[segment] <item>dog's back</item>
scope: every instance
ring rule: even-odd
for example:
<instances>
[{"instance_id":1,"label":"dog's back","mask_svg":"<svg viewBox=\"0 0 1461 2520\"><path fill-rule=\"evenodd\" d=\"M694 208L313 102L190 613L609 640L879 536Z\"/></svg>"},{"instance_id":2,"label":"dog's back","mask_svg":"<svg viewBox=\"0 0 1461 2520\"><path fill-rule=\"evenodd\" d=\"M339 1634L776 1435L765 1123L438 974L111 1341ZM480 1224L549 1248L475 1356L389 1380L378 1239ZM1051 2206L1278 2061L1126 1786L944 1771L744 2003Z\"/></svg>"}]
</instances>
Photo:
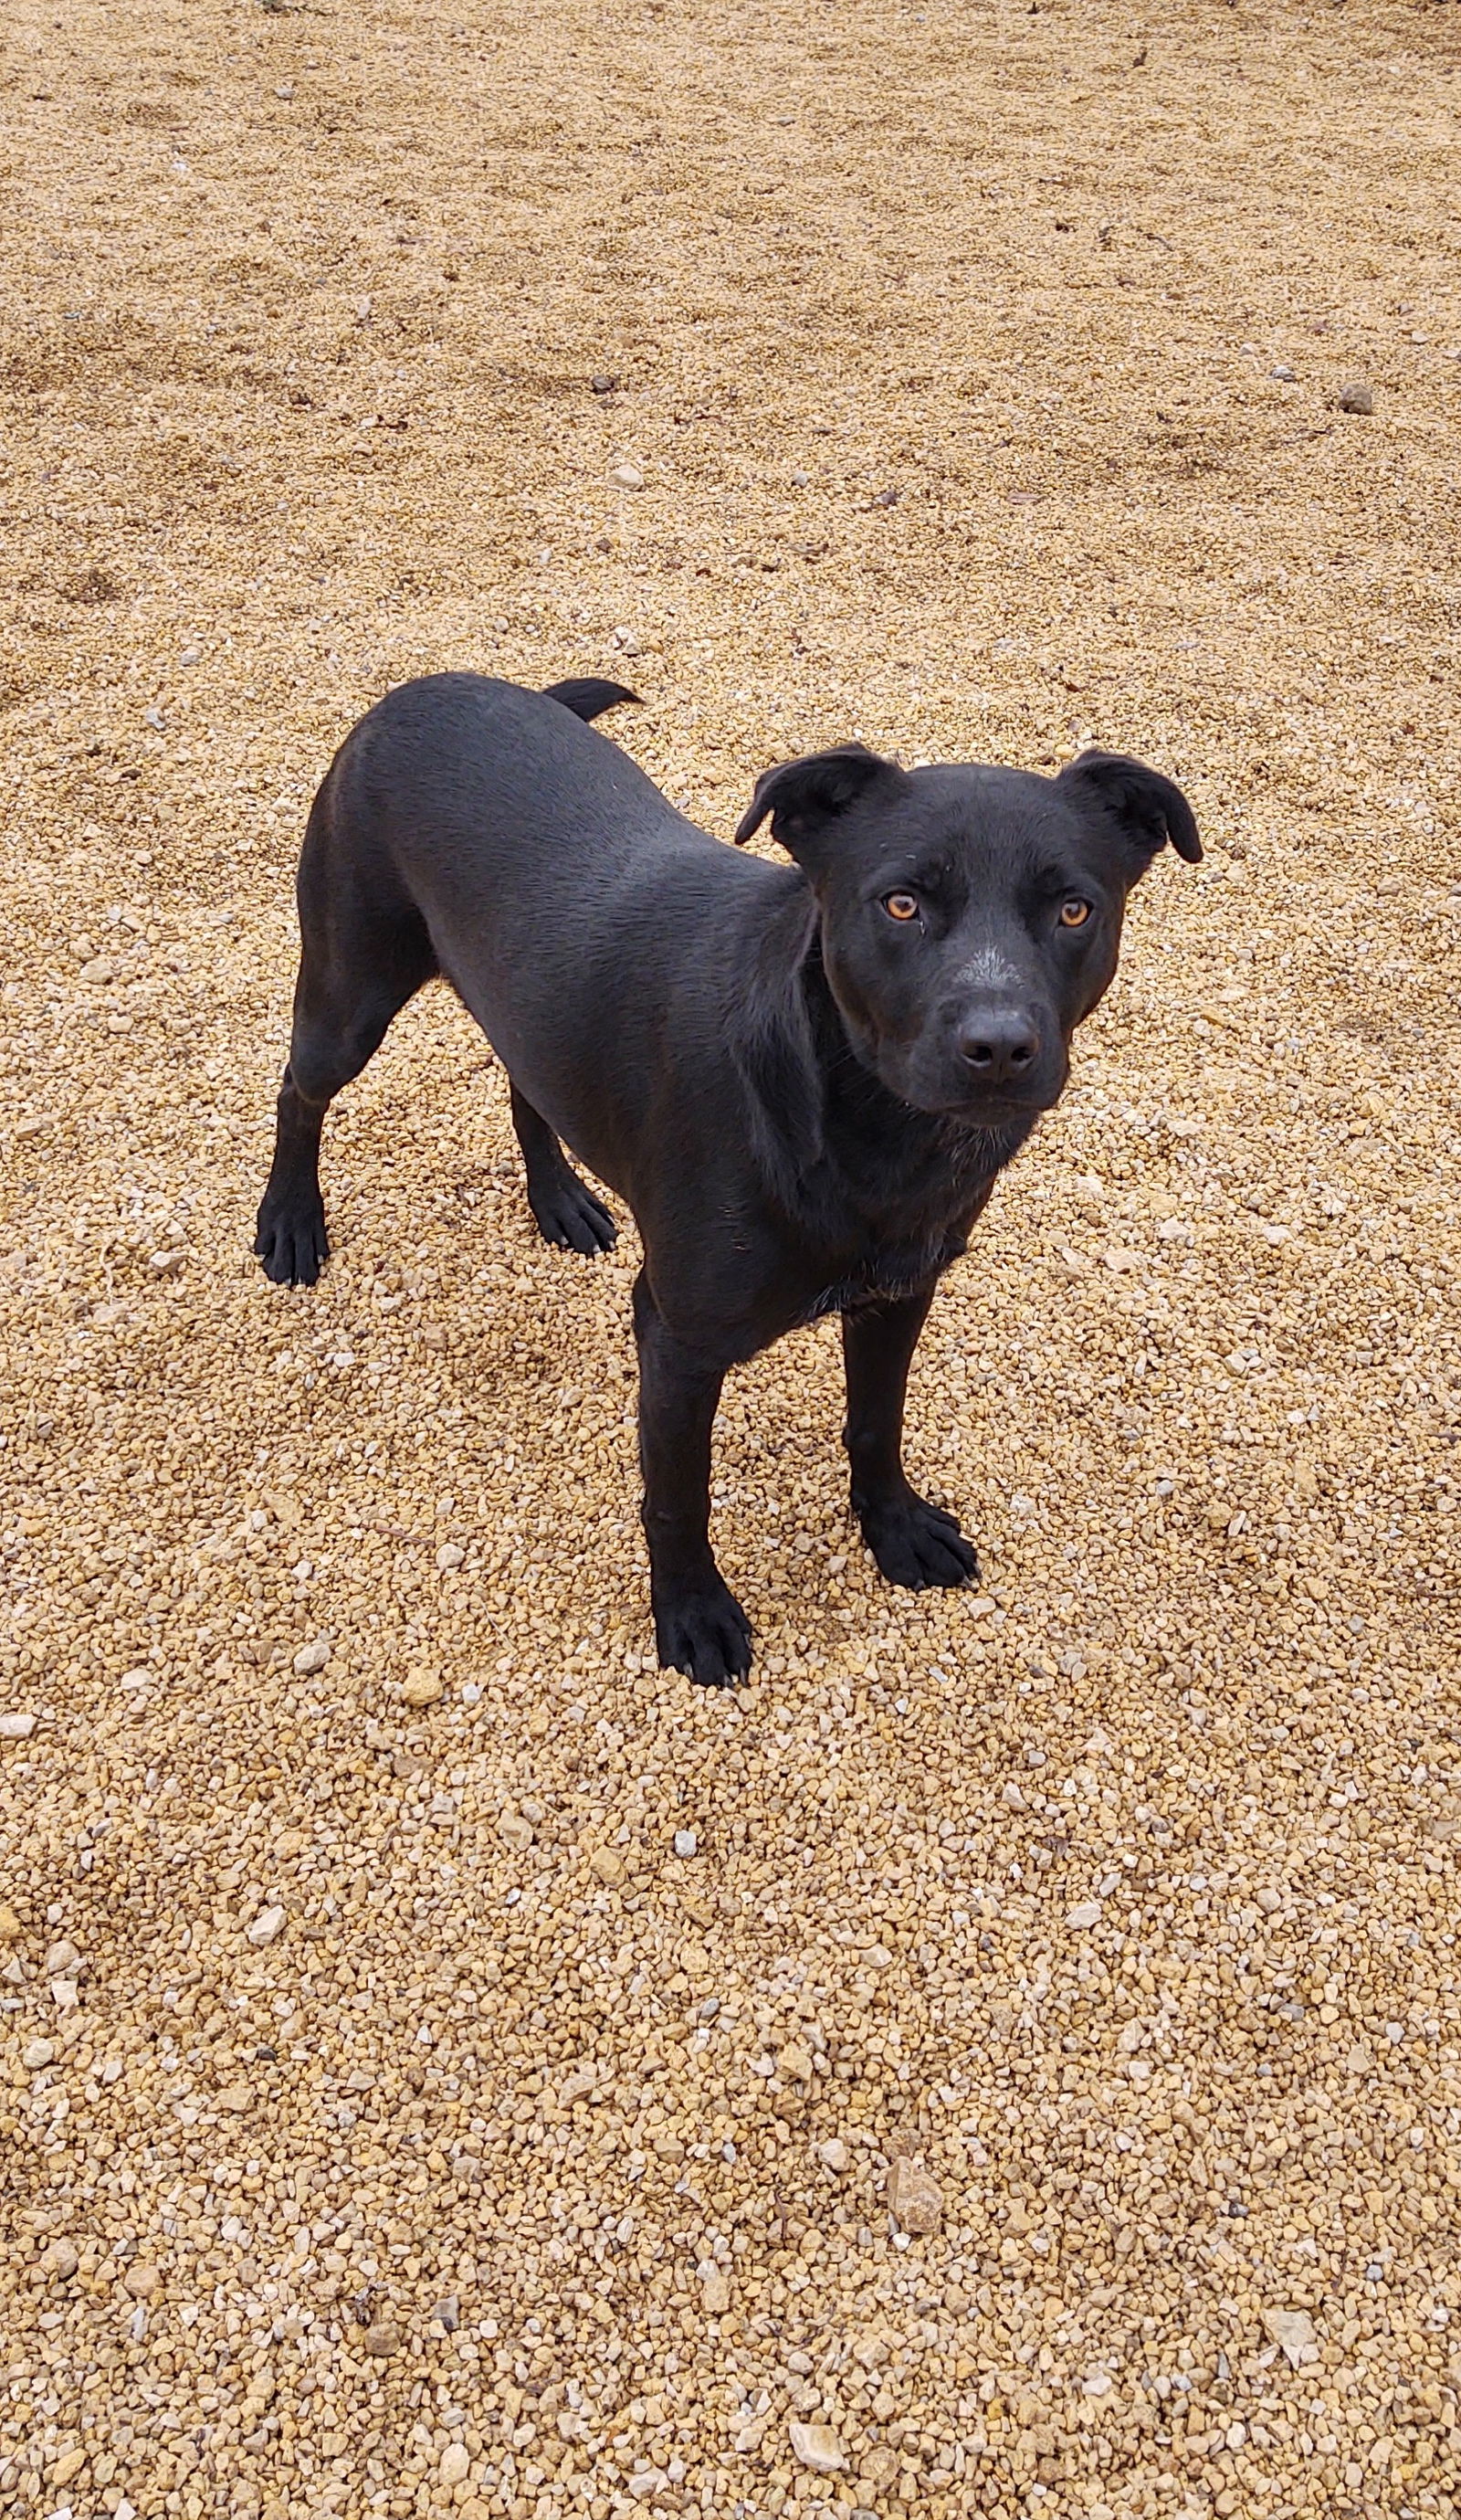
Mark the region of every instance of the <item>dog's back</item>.
<instances>
[{"instance_id":1,"label":"dog's back","mask_svg":"<svg viewBox=\"0 0 1461 2520\"><path fill-rule=\"evenodd\" d=\"M655 1076L672 1048L677 993L704 994L733 929L767 892L786 889L786 873L716 841L681 815L629 757L584 721L626 696L614 684L585 683L539 695L489 677L456 672L410 682L389 693L351 732L331 766L312 814L300 870L301 916L321 936L417 930L531 1103L602 1178L633 1198L636 1139L652 1103ZM644 964L651 963L661 985L645 990Z\"/></svg>"}]
</instances>

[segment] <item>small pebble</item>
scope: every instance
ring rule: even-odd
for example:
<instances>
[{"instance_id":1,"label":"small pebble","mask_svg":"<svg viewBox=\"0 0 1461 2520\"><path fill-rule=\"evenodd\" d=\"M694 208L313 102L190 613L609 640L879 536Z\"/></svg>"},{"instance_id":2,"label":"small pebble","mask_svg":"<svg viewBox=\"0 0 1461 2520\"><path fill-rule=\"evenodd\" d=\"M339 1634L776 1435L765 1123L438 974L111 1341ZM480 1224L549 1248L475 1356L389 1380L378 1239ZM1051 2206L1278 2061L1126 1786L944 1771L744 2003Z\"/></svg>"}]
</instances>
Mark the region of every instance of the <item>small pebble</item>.
<instances>
[{"instance_id":1,"label":"small pebble","mask_svg":"<svg viewBox=\"0 0 1461 2520\"><path fill-rule=\"evenodd\" d=\"M24 1929L21 1918L14 1908L6 1903L0 1903L0 1945L10 1945L21 1939Z\"/></svg>"},{"instance_id":2,"label":"small pebble","mask_svg":"<svg viewBox=\"0 0 1461 2520\"><path fill-rule=\"evenodd\" d=\"M453 2441L443 2452L439 2471L441 2483L447 2487L453 2487L466 2479L470 2470L470 2455L465 2444Z\"/></svg>"},{"instance_id":3,"label":"small pebble","mask_svg":"<svg viewBox=\"0 0 1461 2520\"><path fill-rule=\"evenodd\" d=\"M9 1712L0 1715L0 1739L22 1740L29 1738L34 1732L36 1719L33 1713Z\"/></svg>"},{"instance_id":4,"label":"small pebble","mask_svg":"<svg viewBox=\"0 0 1461 2520\"><path fill-rule=\"evenodd\" d=\"M1287 363L1278 363L1269 372L1272 379L1279 382L1292 382L1297 381L1296 371Z\"/></svg>"},{"instance_id":5,"label":"small pebble","mask_svg":"<svg viewBox=\"0 0 1461 2520\"><path fill-rule=\"evenodd\" d=\"M847 2457L840 2436L829 2426L792 2420L789 2426L790 2447L794 2455L803 2465L819 2474L831 2474L846 2468Z\"/></svg>"},{"instance_id":6,"label":"small pebble","mask_svg":"<svg viewBox=\"0 0 1461 2520\"><path fill-rule=\"evenodd\" d=\"M1089 1900L1071 1907L1067 1912L1067 1922L1071 1927L1079 1930L1091 1928L1100 1923L1103 1912L1101 1902L1097 1900Z\"/></svg>"},{"instance_id":7,"label":"small pebble","mask_svg":"<svg viewBox=\"0 0 1461 2520\"><path fill-rule=\"evenodd\" d=\"M1373 391L1368 382L1359 379L1351 379L1341 382L1335 397L1337 408L1342 412L1358 416L1372 416L1374 408Z\"/></svg>"},{"instance_id":8,"label":"small pebble","mask_svg":"<svg viewBox=\"0 0 1461 2520\"><path fill-rule=\"evenodd\" d=\"M123 2276L124 2289L136 2299L142 2301L150 2300L158 2290L162 2281L159 2270L152 2263L138 2262L128 2267Z\"/></svg>"},{"instance_id":9,"label":"small pebble","mask_svg":"<svg viewBox=\"0 0 1461 2520\"><path fill-rule=\"evenodd\" d=\"M22 2049L22 2063L27 2071L40 2071L52 2064L58 2052L55 2043L47 2039L37 2038L27 2043Z\"/></svg>"},{"instance_id":10,"label":"small pebble","mask_svg":"<svg viewBox=\"0 0 1461 2520\"><path fill-rule=\"evenodd\" d=\"M272 1943L285 1928L288 1920L286 1909L281 1905L270 1905L256 1915L246 1928L246 1939L251 1945L262 1947Z\"/></svg>"},{"instance_id":11,"label":"small pebble","mask_svg":"<svg viewBox=\"0 0 1461 2520\"><path fill-rule=\"evenodd\" d=\"M893 2161L888 2177L887 2199L889 2209L904 2231L918 2235L927 2235L939 2229L943 2212L943 2193L938 2182L918 2160L903 2157Z\"/></svg>"},{"instance_id":12,"label":"small pebble","mask_svg":"<svg viewBox=\"0 0 1461 2520\"><path fill-rule=\"evenodd\" d=\"M607 395L616 389L620 382L618 375L600 374L592 378L592 391L597 395Z\"/></svg>"},{"instance_id":13,"label":"small pebble","mask_svg":"<svg viewBox=\"0 0 1461 2520\"><path fill-rule=\"evenodd\" d=\"M640 467L631 461L621 461L610 468L608 477L613 486L625 492L641 492L644 487L644 475Z\"/></svg>"},{"instance_id":14,"label":"small pebble","mask_svg":"<svg viewBox=\"0 0 1461 2520\"><path fill-rule=\"evenodd\" d=\"M292 1668L297 1677L311 1676L322 1671L329 1665L332 1655L332 1645L328 1639L322 1637L309 1642L294 1654Z\"/></svg>"},{"instance_id":15,"label":"small pebble","mask_svg":"<svg viewBox=\"0 0 1461 2520\"><path fill-rule=\"evenodd\" d=\"M40 2262L43 2272L59 2281L67 2281L75 2274L79 2262L79 2255L74 2243L67 2238L57 2238L50 2243Z\"/></svg>"},{"instance_id":16,"label":"small pebble","mask_svg":"<svg viewBox=\"0 0 1461 2520\"><path fill-rule=\"evenodd\" d=\"M1265 2309L1262 2314L1262 2324L1269 2337L1281 2350L1292 2366L1297 2368L1318 2360L1319 2348L1311 2316L1307 2312L1292 2309Z\"/></svg>"},{"instance_id":17,"label":"small pebble","mask_svg":"<svg viewBox=\"0 0 1461 2520\"><path fill-rule=\"evenodd\" d=\"M692 1829L684 1829L675 1831L674 1840L674 1851L677 1857L687 1859L695 1856L698 1848L698 1840L696 1832Z\"/></svg>"},{"instance_id":18,"label":"small pebble","mask_svg":"<svg viewBox=\"0 0 1461 2520\"><path fill-rule=\"evenodd\" d=\"M366 2331L363 2340L366 2351L376 2359L388 2359L398 2351L401 2343L399 2331L391 2322L382 2320L372 2324Z\"/></svg>"},{"instance_id":19,"label":"small pebble","mask_svg":"<svg viewBox=\"0 0 1461 2520\"><path fill-rule=\"evenodd\" d=\"M421 1709L438 1703L445 1695L445 1685L439 1676L424 1672L409 1674L402 1688L402 1697L409 1707Z\"/></svg>"},{"instance_id":20,"label":"small pebble","mask_svg":"<svg viewBox=\"0 0 1461 2520\"><path fill-rule=\"evenodd\" d=\"M82 1955L68 1939L59 1939L48 1948L45 1958L45 1972L48 1978L68 1977L79 1969L82 1963Z\"/></svg>"}]
</instances>

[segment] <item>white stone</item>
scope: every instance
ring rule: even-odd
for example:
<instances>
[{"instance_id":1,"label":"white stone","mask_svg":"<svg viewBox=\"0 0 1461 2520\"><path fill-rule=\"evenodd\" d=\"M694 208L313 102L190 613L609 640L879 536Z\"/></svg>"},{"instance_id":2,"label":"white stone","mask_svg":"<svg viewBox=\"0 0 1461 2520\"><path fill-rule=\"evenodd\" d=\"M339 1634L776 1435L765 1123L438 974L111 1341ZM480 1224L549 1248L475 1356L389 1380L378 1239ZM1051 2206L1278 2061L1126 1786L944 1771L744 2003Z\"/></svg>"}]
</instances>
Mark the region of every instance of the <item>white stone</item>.
<instances>
[{"instance_id":1,"label":"white stone","mask_svg":"<svg viewBox=\"0 0 1461 2520\"><path fill-rule=\"evenodd\" d=\"M1281 2349L1292 2367L1298 2368L1318 2360L1319 2349L1313 2322L1308 2313L1290 2309L1264 2310L1262 2315L1263 2326L1271 2341Z\"/></svg>"},{"instance_id":2,"label":"white stone","mask_svg":"<svg viewBox=\"0 0 1461 2520\"><path fill-rule=\"evenodd\" d=\"M468 2477L470 2466L470 2455L465 2444L454 2442L443 2452L440 2465L440 2477L443 2485L451 2487L463 2482Z\"/></svg>"},{"instance_id":3,"label":"white stone","mask_svg":"<svg viewBox=\"0 0 1461 2520\"><path fill-rule=\"evenodd\" d=\"M792 2420L789 2429L791 2451L800 2462L819 2474L834 2473L847 2467L847 2457L839 2436L828 2426Z\"/></svg>"},{"instance_id":4,"label":"white stone","mask_svg":"<svg viewBox=\"0 0 1461 2520\"><path fill-rule=\"evenodd\" d=\"M692 1829L688 1828L676 1831L674 1837L674 1851L677 1857L687 1859L696 1855L698 1846L697 1833Z\"/></svg>"},{"instance_id":5,"label":"white stone","mask_svg":"<svg viewBox=\"0 0 1461 2520\"><path fill-rule=\"evenodd\" d=\"M326 1638L321 1637L313 1640L300 1648L293 1657L292 1669L297 1676L305 1677L321 1672L328 1666L332 1655L331 1642Z\"/></svg>"},{"instance_id":6,"label":"white stone","mask_svg":"<svg viewBox=\"0 0 1461 2520\"><path fill-rule=\"evenodd\" d=\"M1090 1900L1074 1905L1068 1912L1068 1924L1075 1929L1087 1929L1099 1925L1103 1912L1100 1900Z\"/></svg>"},{"instance_id":7,"label":"white stone","mask_svg":"<svg viewBox=\"0 0 1461 2520\"><path fill-rule=\"evenodd\" d=\"M284 1906L275 1905L266 1908L252 1920L246 1929L246 1939L254 1946L260 1947L270 1944L284 1929L288 1920Z\"/></svg>"},{"instance_id":8,"label":"white stone","mask_svg":"<svg viewBox=\"0 0 1461 2520\"><path fill-rule=\"evenodd\" d=\"M0 1716L0 1739L22 1740L29 1738L35 1729L36 1717L30 1713L7 1713Z\"/></svg>"}]
</instances>

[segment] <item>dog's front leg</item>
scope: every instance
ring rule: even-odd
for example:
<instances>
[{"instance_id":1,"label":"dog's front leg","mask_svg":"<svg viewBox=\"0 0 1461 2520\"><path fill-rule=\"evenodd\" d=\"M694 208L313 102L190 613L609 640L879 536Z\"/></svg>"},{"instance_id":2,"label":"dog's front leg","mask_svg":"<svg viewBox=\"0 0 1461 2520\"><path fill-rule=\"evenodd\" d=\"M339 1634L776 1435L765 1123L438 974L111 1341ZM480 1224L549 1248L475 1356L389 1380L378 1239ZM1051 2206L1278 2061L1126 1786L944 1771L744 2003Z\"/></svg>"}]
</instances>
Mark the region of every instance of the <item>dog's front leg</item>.
<instances>
[{"instance_id":1,"label":"dog's front leg","mask_svg":"<svg viewBox=\"0 0 1461 2520\"><path fill-rule=\"evenodd\" d=\"M907 1480L902 1460L902 1435L908 1377L912 1355L932 1299L932 1286L905 1299L875 1303L843 1314L842 1325L848 1406L845 1439L850 1460L852 1508L880 1570L890 1582L913 1589L959 1587L978 1575L977 1559L954 1517L920 1498Z\"/></svg>"},{"instance_id":2,"label":"dog's front leg","mask_svg":"<svg viewBox=\"0 0 1461 2520\"><path fill-rule=\"evenodd\" d=\"M747 1677L751 1661L751 1632L746 1618L720 1574L709 1544L709 1485L713 1422L724 1378L724 1368L707 1366L667 1330L641 1274L633 1295L640 1372L639 1426L643 1492L642 1518L650 1556L651 1598L660 1665L679 1669L703 1686L732 1686Z\"/></svg>"}]
</instances>

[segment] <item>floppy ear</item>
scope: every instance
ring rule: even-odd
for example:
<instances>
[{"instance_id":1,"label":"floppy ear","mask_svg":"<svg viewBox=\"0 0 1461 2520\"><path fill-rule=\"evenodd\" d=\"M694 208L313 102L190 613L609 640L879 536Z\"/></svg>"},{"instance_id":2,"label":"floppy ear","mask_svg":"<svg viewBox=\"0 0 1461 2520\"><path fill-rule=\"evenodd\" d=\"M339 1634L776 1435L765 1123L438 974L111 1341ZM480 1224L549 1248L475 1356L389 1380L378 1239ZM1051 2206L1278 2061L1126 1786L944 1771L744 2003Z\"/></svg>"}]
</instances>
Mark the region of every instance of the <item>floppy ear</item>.
<instances>
[{"instance_id":1,"label":"floppy ear","mask_svg":"<svg viewBox=\"0 0 1461 2520\"><path fill-rule=\"evenodd\" d=\"M1089 749L1060 771L1056 785L1085 793L1101 806L1120 829L1125 838L1142 855L1143 867L1169 839L1184 861L1200 862L1203 852L1191 807L1180 789L1167 778L1135 758Z\"/></svg>"},{"instance_id":2,"label":"floppy ear","mask_svg":"<svg viewBox=\"0 0 1461 2520\"><path fill-rule=\"evenodd\" d=\"M734 834L736 845L744 844L770 815L773 834L800 863L815 852L820 828L838 817L876 787L885 784L892 792L906 784L907 776L898 765L854 742L775 767L760 776L751 802Z\"/></svg>"}]
</instances>

